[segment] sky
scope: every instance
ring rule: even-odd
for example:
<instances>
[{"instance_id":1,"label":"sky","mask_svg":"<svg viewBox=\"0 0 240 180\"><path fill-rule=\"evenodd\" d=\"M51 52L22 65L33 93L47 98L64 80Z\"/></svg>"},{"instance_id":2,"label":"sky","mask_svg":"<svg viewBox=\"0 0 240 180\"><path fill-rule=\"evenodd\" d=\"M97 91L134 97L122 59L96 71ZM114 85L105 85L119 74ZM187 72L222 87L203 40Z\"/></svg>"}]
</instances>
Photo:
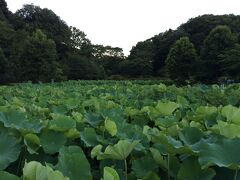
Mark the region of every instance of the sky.
<instances>
[{"instance_id":1,"label":"sky","mask_svg":"<svg viewBox=\"0 0 240 180\"><path fill-rule=\"evenodd\" d=\"M115 47L119 47L123 48L125 55L128 55L132 47L136 45L136 42L143 41L169 29L175 29L181 24L186 22L191 18L205 14L213 14L217 15L224 14L231 14L240 15L240 0L156 0L66 0L5 0L8 4L9 9L14 12L25 4L32 4L37 5L43 8L48 8L52 10L66 22L70 26L74 26L85 32L93 44L109 45Z\"/></svg>"}]
</instances>

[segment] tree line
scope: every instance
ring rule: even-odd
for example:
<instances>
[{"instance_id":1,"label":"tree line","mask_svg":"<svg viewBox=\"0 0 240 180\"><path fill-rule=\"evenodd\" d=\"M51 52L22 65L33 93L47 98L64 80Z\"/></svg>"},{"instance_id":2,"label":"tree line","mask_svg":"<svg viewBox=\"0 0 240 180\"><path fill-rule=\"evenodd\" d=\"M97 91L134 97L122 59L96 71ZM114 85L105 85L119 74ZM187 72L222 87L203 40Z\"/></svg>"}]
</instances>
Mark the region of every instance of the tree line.
<instances>
[{"instance_id":1,"label":"tree line","mask_svg":"<svg viewBox=\"0 0 240 180\"><path fill-rule=\"evenodd\" d=\"M135 78L150 78L154 77L159 78L170 79L179 82L200 82L209 83L221 81L227 79L239 80L240 76L239 70L240 66L240 16L230 15L223 15L219 16L207 15L196 17L181 25L175 30L170 29L151 38L136 44L132 49L129 56L125 57L122 48L92 44L84 32L75 27L68 26L62 19L51 10L46 8L41 8L32 4L25 5L14 13L8 10L6 0L0 0L0 84L23 82L29 81L36 82L44 82L70 80L85 79L112 79Z\"/></svg>"},{"instance_id":2,"label":"tree line","mask_svg":"<svg viewBox=\"0 0 240 180\"><path fill-rule=\"evenodd\" d=\"M240 80L240 16L231 15L220 15L216 16L212 15L205 15L190 19L189 21L181 25L175 30L168 30L153 37L145 41L137 43L137 44L131 51L129 59L141 59L148 63L150 67L148 73L153 76L169 78L179 83L190 82L197 82L210 83L223 82L227 80L234 80L235 82Z\"/></svg>"}]
</instances>

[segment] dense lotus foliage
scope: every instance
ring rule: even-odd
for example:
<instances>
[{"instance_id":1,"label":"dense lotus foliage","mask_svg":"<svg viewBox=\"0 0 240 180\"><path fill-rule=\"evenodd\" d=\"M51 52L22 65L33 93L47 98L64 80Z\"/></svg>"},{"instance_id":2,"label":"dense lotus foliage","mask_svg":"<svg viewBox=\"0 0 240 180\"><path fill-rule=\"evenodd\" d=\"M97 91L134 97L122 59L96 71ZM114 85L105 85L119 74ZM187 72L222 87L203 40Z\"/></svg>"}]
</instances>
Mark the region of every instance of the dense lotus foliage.
<instances>
[{"instance_id":1,"label":"dense lotus foliage","mask_svg":"<svg viewBox=\"0 0 240 180\"><path fill-rule=\"evenodd\" d=\"M238 171L240 167L240 84L224 85L199 85L179 87L172 85L167 86L157 81L70 81L70 82L46 84L23 84L11 86L0 86L0 179L9 180L89 180L93 179L112 180L209 180L235 180L240 178Z\"/></svg>"}]
</instances>

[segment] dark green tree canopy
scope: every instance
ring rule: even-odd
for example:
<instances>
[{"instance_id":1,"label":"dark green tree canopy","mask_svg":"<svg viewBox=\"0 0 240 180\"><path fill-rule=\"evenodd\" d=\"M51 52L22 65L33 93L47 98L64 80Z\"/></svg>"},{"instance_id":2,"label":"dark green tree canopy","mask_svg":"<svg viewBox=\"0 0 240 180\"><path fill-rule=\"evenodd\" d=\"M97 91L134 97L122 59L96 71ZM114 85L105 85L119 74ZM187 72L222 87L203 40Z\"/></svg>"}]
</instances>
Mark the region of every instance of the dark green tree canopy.
<instances>
[{"instance_id":1,"label":"dark green tree canopy","mask_svg":"<svg viewBox=\"0 0 240 180\"><path fill-rule=\"evenodd\" d=\"M86 34L82 31L75 27L70 26L72 27L70 27L71 31L71 42L72 48L80 49L80 51L83 47L84 49L84 46L89 45L91 45L91 41L88 39Z\"/></svg>"},{"instance_id":2,"label":"dark green tree canopy","mask_svg":"<svg viewBox=\"0 0 240 180\"><path fill-rule=\"evenodd\" d=\"M4 21L8 21L10 18L12 14L9 10L7 6L7 4L5 0L0 0L0 20Z\"/></svg>"},{"instance_id":3,"label":"dark green tree canopy","mask_svg":"<svg viewBox=\"0 0 240 180\"><path fill-rule=\"evenodd\" d=\"M220 65L221 66L221 70L224 76L230 77L232 78L236 77L239 81L240 77L240 45L238 44L237 43L234 47L226 50L221 54L218 56Z\"/></svg>"},{"instance_id":4,"label":"dark green tree canopy","mask_svg":"<svg viewBox=\"0 0 240 180\"><path fill-rule=\"evenodd\" d=\"M124 55L122 48L116 47L107 46L99 45L93 45L93 57L95 58L95 62L104 68L107 76L118 75L120 74L120 63L126 58Z\"/></svg>"},{"instance_id":5,"label":"dark green tree canopy","mask_svg":"<svg viewBox=\"0 0 240 180\"><path fill-rule=\"evenodd\" d=\"M153 41L152 39L148 39L148 40L141 42L139 42L131 49L130 54L128 58L130 59L134 59L138 58L143 59L153 59L153 45L154 47Z\"/></svg>"},{"instance_id":6,"label":"dark green tree canopy","mask_svg":"<svg viewBox=\"0 0 240 180\"><path fill-rule=\"evenodd\" d=\"M99 79L107 77L114 80L114 76L124 78L147 78L155 76L162 79L172 78L173 79L185 80L193 77L200 82L218 82L218 79L225 76L236 79L240 76L238 72L239 66L238 59L239 53L240 31L240 16L232 15L205 15L197 17L191 19L174 30L170 29L144 41L138 42L132 49L129 56L125 57L122 49L118 47L100 45L92 43L85 33L76 27L70 27L57 15L52 10L45 8L41 8L32 4L26 5L15 13L10 12L8 8L5 0L0 0L0 47L4 56L7 61L3 61L7 68L3 68L7 75L8 82L20 82L30 80L35 82L40 81L48 82L52 79Z\"/></svg>"},{"instance_id":7,"label":"dark green tree canopy","mask_svg":"<svg viewBox=\"0 0 240 180\"><path fill-rule=\"evenodd\" d=\"M123 49L118 47L105 46L101 45L93 45L93 53L94 57L98 58L99 59L106 57L113 57L124 58L124 56Z\"/></svg>"},{"instance_id":8,"label":"dark green tree canopy","mask_svg":"<svg viewBox=\"0 0 240 180\"><path fill-rule=\"evenodd\" d=\"M226 26L219 25L214 28L209 34L206 38L204 42L204 45L202 53L202 58L205 62L204 63L206 74L205 72L206 77L212 81L217 81L223 74L221 70L220 60L219 59L219 55L224 53L224 51L233 48L234 46L237 42L237 36L233 33L232 33L230 27Z\"/></svg>"},{"instance_id":9,"label":"dark green tree canopy","mask_svg":"<svg viewBox=\"0 0 240 180\"><path fill-rule=\"evenodd\" d=\"M70 42L71 32L69 28L66 23L57 16L53 11L46 8L43 9L38 6L34 6L33 4L29 5L24 5L24 7L16 12L16 15L22 18L26 24L26 28L31 32L35 31L37 29L41 29L48 37L49 38L54 40L57 45L59 45L63 43L65 44L69 44Z\"/></svg>"},{"instance_id":10,"label":"dark green tree canopy","mask_svg":"<svg viewBox=\"0 0 240 180\"><path fill-rule=\"evenodd\" d=\"M2 49L0 47L0 65L1 71L0 72L4 72L5 71L4 67L6 63L7 60Z\"/></svg>"},{"instance_id":11,"label":"dark green tree canopy","mask_svg":"<svg viewBox=\"0 0 240 180\"><path fill-rule=\"evenodd\" d=\"M179 80L187 80L191 78L192 75L193 77L194 71L194 66L197 60L197 54L193 44L190 41L188 37L183 37L176 41L176 42L171 49L166 60L166 64L169 75L171 78Z\"/></svg>"},{"instance_id":12,"label":"dark green tree canopy","mask_svg":"<svg viewBox=\"0 0 240 180\"><path fill-rule=\"evenodd\" d=\"M71 32L71 49L72 47L73 51L77 51L83 56L89 57L89 58L93 56L93 45L92 45L90 40L88 39L86 34L82 31L75 27L70 26Z\"/></svg>"},{"instance_id":13,"label":"dark green tree canopy","mask_svg":"<svg viewBox=\"0 0 240 180\"><path fill-rule=\"evenodd\" d=\"M6 83L8 79L8 77L6 76L8 76L7 72L8 74L8 61L4 54L3 50L0 48L0 83L3 84L1 83Z\"/></svg>"},{"instance_id":14,"label":"dark green tree canopy","mask_svg":"<svg viewBox=\"0 0 240 180\"><path fill-rule=\"evenodd\" d=\"M206 14L208 15L197 16L199 17L192 18L187 22L181 25L178 29L184 31L189 37L191 41L195 46L195 47L198 53L201 49L204 43L204 41L212 29L219 25L225 25L229 27L233 32L234 33L239 33L240 31L240 16L232 15L234 14L226 15L218 15Z\"/></svg>"},{"instance_id":15,"label":"dark green tree canopy","mask_svg":"<svg viewBox=\"0 0 240 180\"><path fill-rule=\"evenodd\" d=\"M5 54L7 57L10 56L10 48L12 43L14 39L15 33L14 29L11 26L11 25L6 22L2 21L0 21L0 46L3 50Z\"/></svg>"},{"instance_id":16,"label":"dark green tree canopy","mask_svg":"<svg viewBox=\"0 0 240 180\"><path fill-rule=\"evenodd\" d=\"M61 77L61 70L57 69L60 67L56 61L57 57L56 46L53 40L49 39L47 39L47 37L42 31L38 29L33 34L29 39L26 46L26 49L22 56L21 61L21 66L25 69L22 69L22 80L26 81L29 80L36 82L40 81L44 82L48 82L52 80L52 79L57 80Z\"/></svg>"},{"instance_id":17,"label":"dark green tree canopy","mask_svg":"<svg viewBox=\"0 0 240 180\"><path fill-rule=\"evenodd\" d=\"M0 9L0 20L3 21L7 21L7 19L1 8Z\"/></svg>"},{"instance_id":18,"label":"dark green tree canopy","mask_svg":"<svg viewBox=\"0 0 240 180\"><path fill-rule=\"evenodd\" d=\"M151 76L153 70L152 65L153 64L149 63L149 60L138 58L133 59L135 60L125 60L121 61L120 66L120 70L121 74L126 76L129 77L140 77Z\"/></svg>"},{"instance_id":19,"label":"dark green tree canopy","mask_svg":"<svg viewBox=\"0 0 240 180\"><path fill-rule=\"evenodd\" d=\"M212 60L212 61L216 60L216 59L218 55L219 54L226 49L231 48L237 43L237 36L231 32L231 29L227 26L225 26L219 25L212 30L207 37L204 42L204 46L203 55L207 60Z\"/></svg>"},{"instance_id":20,"label":"dark green tree canopy","mask_svg":"<svg viewBox=\"0 0 240 180\"><path fill-rule=\"evenodd\" d=\"M157 75L165 66L165 61L172 46L179 38L186 36L185 32L180 30L171 30L171 29L154 37L153 38L154 47L153 52L154 52L153 59L153 63L154 73Z\"/></svg>"},{"instance_id":21,"label":"dark green tree canopy","mask_svg":"<svg viewBox=\"0 0 240 180\"><path fill-rule=\"evenodd\" d=\"M73 80L84 79L90 79L88 80L95 79L104 79L105 75L105 73L104 69L100 66L99 66L93 61L88 59L88 58L75 53L70 56L69 55L68 66L68 75L69 79Z\"/></svg>"}]
</instances>

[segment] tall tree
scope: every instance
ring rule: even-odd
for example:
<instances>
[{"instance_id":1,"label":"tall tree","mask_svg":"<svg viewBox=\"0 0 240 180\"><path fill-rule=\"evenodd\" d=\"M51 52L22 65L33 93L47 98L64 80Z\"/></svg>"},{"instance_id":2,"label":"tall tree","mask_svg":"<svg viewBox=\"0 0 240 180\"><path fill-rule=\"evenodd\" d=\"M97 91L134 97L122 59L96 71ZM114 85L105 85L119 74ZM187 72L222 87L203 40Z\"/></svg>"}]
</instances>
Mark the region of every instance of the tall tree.
<instances>
[{"instance_id":1,"label":"tall tree","mask_svg":"<svg viewBox=\"0 0 240 180\"><path fill-rule=\"evenodd\" d=\"M240 80L240 45L238 44L237 43L234 47L226 50L221 54L217 57L219 57L219 62L221 69L222 74L225 76L235 79Z\"/></svg>"},{"instance_id":2,"label":"tall tree","mask_svg":"<svg viewBox=\"0 0 240 180\"><path fill-rule=\"evenodd\" d=\"M194 71L195 67L198 57L195 49L193 44L190 41L188 37L183 37L176 41L176 42L171 49L166 60L166 64L169 75L171 78L177 80L182 81L191 79L194 74Z\"/></svg>"},{"instance_id":3,"label":"tall tree","mask_svg":"<svg viewBox=\"0 0 240 180\"><path fill-rule=\"evenodd\" d=\"M130 52L130 56L129 54L128 59L136 59L136 58L152 60L153 59L154 47L153 41L152 39L148 39L148 40L140 42L137 43L136 46L132 47L131 51Z\"/></svg>"},{"instance_id":4,"label":"tall tree","mask_svg":"<svg viewBox=\"0 0 240 180\"><path fill-rule=\"evenodd\" d=\"M114 75L118 75L120 72L120 64L125 58L122 48L116 47L107 46L99 45L93 45L93 55L95 59L95 63L96 61L99 65L104 67L105 71L108 76Z\"/></svg>"},{"instance_id":5,"label":"tall tree","mask_svg":"<svg viewBox=\"0 0 240 180\"><path fill-rule=\"evenodd\" d=\"M237 36L233 33L231 31L229 27L225 26L219 25L212 30L207 37L204 42L204 46L202 54L202 59L205 60L206 72L207 77L215 81L221 76L222 72L221 73L221 68L219 62L219 55L224 53L223 52L231 47L232 49L237 42Z\"/></svg>"},{"instance_id":6,"label":"tall tree","mask_svg":"<svg viewBox=\"0 0 240 180\"><path fill-rule=\"evenodd\" d=\"M127 61L123 61L121 69L122 69L122 72L126 72L124 73L128 75L139 76L149 76L153 75L153 66L154 46L153 41L152 39L148 39L148 40L141 42L139 42L131 49L130 54L127 59ZM145 65L145 69L144 67Z\"/></svg>"},{"instance_id":7,"label":"tall tree","mask_svg":"<svg viewBox=\"0 0 240 180\"><path fill-rule=\"evenodd\" d=\"M101 45L93 45L93 53L94 57L98 58L99 59L103 58L104 57L112 57L125 58L124 56L123 49L118 47L105 46Z\"/></svg>"},{"instance_id":8,"label":"tall tree","mask_svg":"<svg viewBox=\"0 0 240 180\"><path fill-rule=\"evenodd\" d=\"M71 32L71 47L74 52L78 51L82 56L85 56L89 58L93 56L93 45L92 45L90 40L88 39L86 34L82 31L75 27L70 26Z\"/></svg>"},{"instance_id":9,"label":"tall tree","mask_svg":"<svg viewBox=\"0 0 240 180\"><path fill-rule=\"evenodd\" d=\"M169 29L171 30L169 30L154 37L153 36L154 49L153 64L153 68L155 75L164 75L165 65L165 61L171 48L176 41L182 37L186 36L187 35L184 31L180 30L176 30L176 31Z\"/></svg>"},{"instance_id":10,"label":"tall tree","mask_svg":"<svg viewBox=\"0 0 240 180\"><path fill-rule=\"evenodd\" d=\"M11 25L6 22L2 21L0 21L0 46L4 52L7 57L11 56L10 55L10 48L12 43L14 39L15 33L14 29L11 26Z\"/></svg>"},{"instance_id":11,"label":"tall tree","mask_svg":"<svg viewBox=\"0 0 240 180\"><path fill-rule=\"evenodd\" d=\"M1 8L0 9L0 21L7 21L7 19L4 14Z\"/></svg>"},{"instance_id":12,"label":"tall tree","mask_svg":"<svg viewBox=\"0 0 240 180\"><path fill-rule=\"evenodd\" d=\"M9 82L8 81L8 69L9 65L7 59L4 54L3 50L0 48L0 84L5 83Z\"/></svg>"},{"instance_id":13,"label":"tall tree","mask_svg":"<svg viewBox=\"0 0 240 180\"><path fill-rule=\"evenodd\" d=\"M70 26L72 27L70 27L71 31L71 44L72 48L79 49L80 51L83 47L84 49L84 46L89 45L91 45L91 41L88 39L86 34L82 31L75 27Z\"/></svg>"},{"instance_id":14,"label":"tall tree","mask_svg":"<svg viewBox=\"0 0 240 180\"><path fill-rule=\"evenodd\" d=\"M137 58L133 59L135 60L123 60L119 65L120 70L121 74L130 77L142 77L151 76L152 74L153 68L152 70L152 65L153 64L149 63L149 60Z\"/></svg>"},{"instance_id":15,"label":"tall tree","mask_svg":"<svg viewBox=\"0 0 240 180\"><path fill-rule=\"evenodd\" d=\"M9 10L7 6L7 4L5 0L0 0L0 20L3 21L7 21L11 18L10 17L12 14Z\"/></svg>"},{"instance_id":16,"label":"tall tree","mask_svg":"<svg viewBox=\"0 0 240 180\"><path fill-rule=\"evenodd\" d=\"M76 53L70 55L67 63L68 67L68 79L74 80L81 79L87 79L91 80L98 79L104 79L105 77L105 73L103 67L99 66L93 61L85 56L80 56L82 55Z\"/></svg>"},{"instance_id":17,"label":"tall tree","mask_svg":"<svg viewBox=\"0 0 240 180\"><path fill-rule=\"evenodd\" d=\"M8 59L10 68L9 73L11 78L11 82L21 82L21 75L22 71L21 66L21 59L23 55L24 52L25 54L26 46L29 42L29 38L30 34L23 29L19 30L16 30L13 37L11 41L11 46L9 46L9 55Z\"/></svg>"},{"instance_id":18,"label":"tall tree","mask_svg":"<svg viewBox=\"0 0 240 180\"><path fill-rule=\"evenodd\" d=\"M35 6L31 4L32 5L24 5L22 9L18 10L15 14L17 16L21 18L25 23L25 29L30 32L32 33L33 32L37 29L41 29L46 36L51 39L55 42L58 54L58 56L59 60L63 60L66 58L66 54L68 53L71 41L70 36L71 38L71 31L67 24L58 16L51 10L46 8L40 8L39 6ZM19 24L19 20L18 20L16 24ZM22 28L22 27L23 26L19 25L18 26Z\"/></svg>"},{"instance_id":19,"label":"tall tree","mask_svg":"<svg viewBox=\"0 0 240 180\"><path fill-rule=\"evenodd\" d=\"M212 29L219 25L224 25L229 26L233 33L239 33L240 31L240 16L231 14L227 15L218 15L206 14L208 15L197 16L199 17L192 18L188 21L180 26L178 29L184 31L189 37L191 42L194 44L197 51L199 53L203 47L204 41Z\"/></svg>"},{"instance_id":20,"label":"tall tree","mask_svg":"<svg viewBox=\"0 0 240 180\"><path fill-rule=\"evenodd\" d=\"M21 58L22 76L22 80L26 81L30 80L34 82L42 81L43 82L48 82L52 80L58 80L62 78L62 73L58 63L56 62L57 56L56 50L56 46L53 40L49 39L47 39L46 35L40 30L36 30L33 34L29 39L26 45L26 48Z\"/></svg>"}]
</instances>

